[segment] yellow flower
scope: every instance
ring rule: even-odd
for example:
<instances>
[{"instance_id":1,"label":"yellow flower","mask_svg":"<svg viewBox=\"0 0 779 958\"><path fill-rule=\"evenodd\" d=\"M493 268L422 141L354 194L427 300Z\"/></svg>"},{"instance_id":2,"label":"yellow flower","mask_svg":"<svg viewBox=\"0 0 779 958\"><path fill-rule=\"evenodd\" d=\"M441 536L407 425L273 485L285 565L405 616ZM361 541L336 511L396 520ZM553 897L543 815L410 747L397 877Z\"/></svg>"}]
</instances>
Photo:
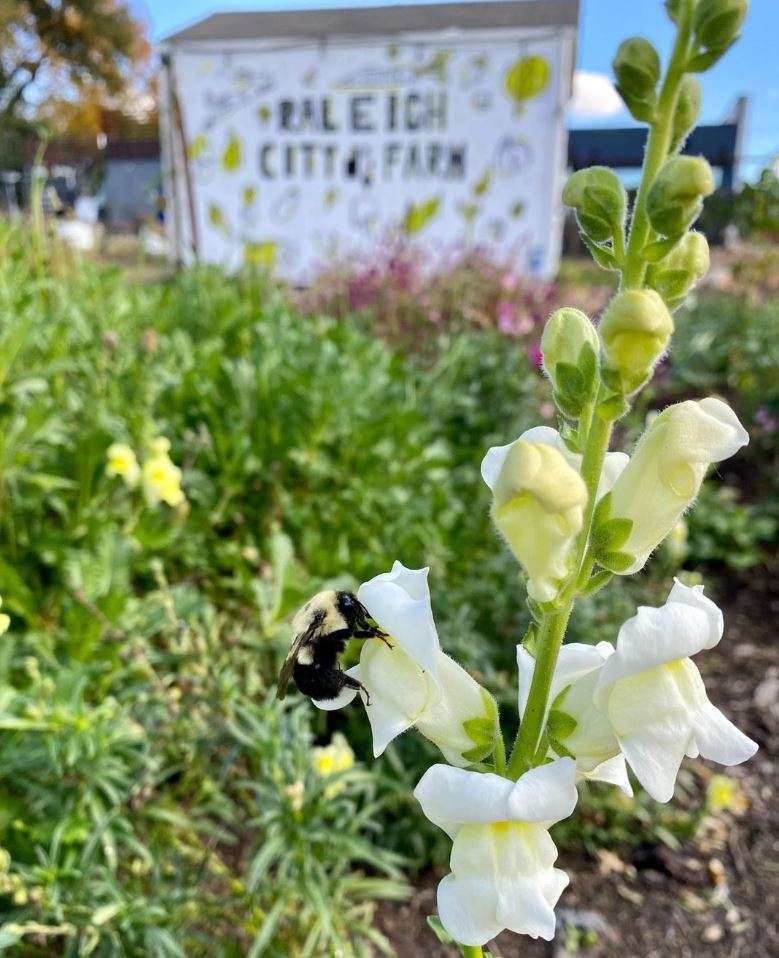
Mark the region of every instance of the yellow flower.
<instances>
[{"instance_id":1,"label":"yellow flower","mask_svg":"<svg viewBox=\"0 0 779 958\"><path fill-rule=\"evenodd\" d=\"M3 635L8 629L10 625L10 617L4 613L0 613L0 635ZM3 601L1 596L0 599L0 608Z\"/></svg>"},{"instance_id":2,"label":"yellow flower","mask_svg":"<svg viewBox=\"0 0 779 958\"><path fill-rule=\"evenodd\" d=\"M735 780L725 775L713 775L709 782L706 795L706 803L709 811L715 813L725 811L732 812L737 815L745 812L748 806L746 797Z\"/></svg>"},{"instance_id":3,"label":"yellow flower","mask_svg":"<svg viewBox=\"0 0 779 958\"><path fill-rule=\"evenodd\" d=\"M106 475L110 477L121 477L129 488L133 488L137 483L140 476L140 470L136 456L131 447L124 443L114 443L107 449Z\"/></svg>"},{"instance_id":4,"label":"yellow flower","mask_svg":"<svg viewBox=\"0 0 779 958\"><path fill-rule=\"evenodd\" d=\"M168 454L169 441L163 437L159 437L151 444L152 454L144 463L142 473L144 492L148 502L152 505L163 502L172 507L176 507L182 504L185 498L181 485L181 471L171 460Z\"/></svg>"},{"instance_id":5,"label":"yellow flower","mask_svg":"<svg viewBox=\"0 0 779 958\"><path fill-rule=\"evenodd\" d=\"M326 778L349 770L354 764L354 754L345 737L340 732L333 735L329 745L325 747L314 748L312 752L312 766L316 775L321 778ZM343 783L333 783L325 788L325 798L331 798L338 794L343 788Z\"/></svg>"}]
</instances>

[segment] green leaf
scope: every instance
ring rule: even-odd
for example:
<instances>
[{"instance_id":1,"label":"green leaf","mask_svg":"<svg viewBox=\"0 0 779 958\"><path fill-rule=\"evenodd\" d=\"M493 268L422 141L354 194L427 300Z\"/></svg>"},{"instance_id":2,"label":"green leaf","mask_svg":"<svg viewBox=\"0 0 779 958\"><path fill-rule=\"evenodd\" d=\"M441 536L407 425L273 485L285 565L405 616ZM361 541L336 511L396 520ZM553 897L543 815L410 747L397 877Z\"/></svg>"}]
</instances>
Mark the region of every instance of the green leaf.
<instances>
[{"instance_id":1,"label":"green leaf","mask_svg":"<svg viewBox=\"0 0 779 958\"><path fill-rule=\"evenodd\" d=\"M580 232L582 240L592 256L596 263L604 269L611 271L618 271L620 267L619 262L613 252L607 248L594 243L585 233Z\"/></svg>"},{"instance_id":2,"label":"green leaf","mask_svg":"<svg viewBox=\"0 0 779 958\"><path fill-rule=\"evenodd\" d=\"M615 395L599 404L598 409L598 415L603 419L610 421L615 421L623 417L630 410L630 405L623 395Z\"/></svg>"},{"instance_id":3,"label":"green leaf","mask_svg":"<svg viewBox=\"0 0 779 958\"><path fill-rule=\"evenodd\" d=\"M644 247L642 251L642 256L647 262L654 263L658 263L674 250L681 240L684 234L680 234L666 239L653 242Z\"/></svg>"},{"instance_id":4,"label":"green leaf","mask_svg":"<svg viewBox=\"0 0 779 958\"><path fill-rule=\"evenodd\" d=\"M492 745L494 741L495 726L493 721L485 717L477 717L465 720L462 724L463 729L468 737L478 746Z\"/></svg>"},{"instance_id":5,"label":"green leaf","mask_svg":"<svg viewBox=\"0 0 779 958\"><path fill-rule=\"evenodd\" d=\"M570 400L582 400L584 391L584 383L582 375L577 367L573 364L562 362L558 362L555 367L555 379L558 390Z\"/></svg>"},{"instance_id":6,"label":"green leaf","mask_svg":"<svg viewBox=\"0 0 779 958\"><path fill-rule=\"evenodd\" d=\"M440 920L437 916L432 915L427 917L426 920L428 926L436 937L439 942L446 945L455 944L454 940L444 928Z\"/></svg>"},{"instance_id":7,"label":"green leaf","mask_svg":"<svg viewBox=\"0 0 779 958\"><path fill-rule=\"evenodd\" d=\"M626 553L620 552L608 552L598 557L597 560L600 565L612 572L619 574L624 572L635 563L635 557Z\"/></svg>"},{"instance_id":8,"label":"green leaf","mask_svg":"<svg viewBox=\"0 0 779 958\"><path fill-rule=\"evenodd\" d=\"M625 518L613 518L593 526L593 530L591 538L591 549L596 556L605 553L618 551L628 539L633 526L633 521Z\"/></svg>"},{"instance_id":9,"label":"green leaf","mask_svg":"<svg viewBox=\"0 0 779 958\"><path fill-rule=\"evenodd\" d=\"M570 736L574 732L577 727L578 723L572 716L565 712L560 710L552 709L549 714L548 721L548 728L550 736L559 739L564 739Z\"/></svg>"},{"instance_id":10,"label":"green leaf","mask_svg":"<svg viewBox=\"0 0 779 958\"><path fill-rule=\"evenodd\" d=\"M613 574L608 570L604 569L592 575L581 591L582 596L592 596L612 580Z\"/></svg>"},{"instance_id":11,"label":"green leaf","mask_svg":"<svg viewBox=\"0 0 779 958\"><path fill-rule=\"evenodd\" d=\"M564 416L570 419L577 419L581 414L583 403L565 395L556 390L553 395L555 403Z\"/></svg>"}]
</instances>

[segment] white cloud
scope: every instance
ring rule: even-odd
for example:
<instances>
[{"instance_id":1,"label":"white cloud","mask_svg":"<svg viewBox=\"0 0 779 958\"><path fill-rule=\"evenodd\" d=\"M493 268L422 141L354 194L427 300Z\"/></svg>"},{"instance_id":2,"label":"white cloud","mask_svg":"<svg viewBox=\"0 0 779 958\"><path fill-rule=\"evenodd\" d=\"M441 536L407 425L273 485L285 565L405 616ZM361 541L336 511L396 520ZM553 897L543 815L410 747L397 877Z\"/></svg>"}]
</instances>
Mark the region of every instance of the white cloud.
<instances>
[{"instance_id":1,"label":"white cloud","mask_svg":"<svg viewBox=\"0 0 779 958\"><path fill-rule=\"evenodd\" d=\"M604 74L581 70L577 70L574 76L573 96L569 104L569 112L583 118L604 118L618 115L623 109L623 103L610 79Z\"/></svg>"}]
</instances>

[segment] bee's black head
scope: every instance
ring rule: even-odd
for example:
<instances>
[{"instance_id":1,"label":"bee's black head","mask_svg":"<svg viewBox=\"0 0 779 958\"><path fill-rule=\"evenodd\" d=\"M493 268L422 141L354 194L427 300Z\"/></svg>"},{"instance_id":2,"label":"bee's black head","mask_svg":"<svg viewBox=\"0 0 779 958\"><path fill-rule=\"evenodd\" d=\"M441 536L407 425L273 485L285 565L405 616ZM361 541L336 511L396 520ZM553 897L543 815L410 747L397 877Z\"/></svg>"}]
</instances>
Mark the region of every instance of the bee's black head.
<instances>
[{"instance_id":1,"label":"bee's black head","mask_svg":"<svg viewBox=\"0 0 779 958\"><path fill-rule=\"evenodd\" d=\"M364 607L353 593L346 591L339 591L336 596L336 603L348 626L351 629L366 618L367 613Z\"/></svg>"}]
</instances>

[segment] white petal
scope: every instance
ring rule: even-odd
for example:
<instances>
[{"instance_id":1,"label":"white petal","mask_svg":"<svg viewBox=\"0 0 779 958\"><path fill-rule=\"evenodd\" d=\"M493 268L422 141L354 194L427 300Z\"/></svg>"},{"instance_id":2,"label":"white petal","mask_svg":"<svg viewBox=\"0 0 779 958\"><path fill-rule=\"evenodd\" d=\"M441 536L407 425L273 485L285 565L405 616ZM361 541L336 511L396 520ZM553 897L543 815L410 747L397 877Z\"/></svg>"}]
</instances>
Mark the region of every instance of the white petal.
<instances>
[{"instance_id":1,"label":"white petal","mask_svg":"<svg viewBox=\"0 0 779 958\"><path fill-rule=\"evenodd\" d=\"M372 732L374 757L380 756L392 740L412 726L412 722L405 713L397 708L396 703L383 697L381 689L373 689L369 687L370 705L367 704L365 693L359 692L365 706ZM346 674L351 676L363 682L366 677L361 674L360 666L358 665L346 670Z\"/></svg>"},{"instance_id":2,"label":"white petal","mask_svg":"<svg viewBox=\"0 0 779 958\"><path fill-rule=\"evenodd\" d=\"M629 457L626 453L620 452L610 452L606 454L600 481L598 486L597 497L601 497L610 491L619 476L629 462Z\"/></svg>"},{"instance_id":3,"label":"white petal","mask_svg":"<svg viewBox=\"0 0 779 958\"><path fill-rule=\"evenodd\" d=\"M716 462L729 458L749 442L749 434L740 422L734 411L724 402L714 397L708 397L698 402L698 406L709 416L721 424L729 428L730 432L724 431L724 435L710 451L711 459Z\"/></svg>"},{"instance_id":4,"label":"white petal","mask_svg":"<svg viewBox=\"0 0 779 958\"><path fill-rule=\"evenodd\" d=\"M577 799L575 762L569 758L563 758L545 765L531 769L523 774L515 784L508 798L506 820L553 823L571 815L575 807Z\"/></svg>"},{"instance_id":5,"label":"white petal","mask_svg":"<svg viewBox=\"0 0 779 958\"><path fill-rule=\"evenodd\" d=\"M429 820L451 834L451 825L474 824L484 824L509 820L508 799L516 784L493 773L479 773L437 764L427 770L414 790L414 795L420 803L424 813Z\"/></svg>"},{"instance_id":6,"label":"white petal","mask_svg":"<svg viewBox=\"0 0 779 958\"><path fill-rule=\"evenodd\" d=\"M625 757L620 754L605 761L582 776L589 780L599 781L614 785L621 789L626 796L632 797L633 791L628 775Z\"/></svg>"},{"instance_id":7,"label":"white petal","mask_svg":"<svg viewBox=\"0 0 779 958\"><path fill-rule=\"evenodd\" d=\"M394 739L408 729L412 727L412 723L396 712L391 705L383 701L377 693L371 697L370 705L366 709L372 732L374 757L380 756Z\"/></svg>"},{"instance_id":8,"label":"white petal","mask_svg":"<svg viewBox=\"0 0 779 958\"><path fill-rule=\"evenodd\" d=\"M418 731L432 741L439 747L450 764L463 767L473 763L463 758L463 753L473 749L474 743L464 731L463 724L467 719L488 717L482 688L466 670L441 651L438 656L437 672L440 685L440 696L427 707L416 723Z\"/></svg>"},{"instance_id":9,"label":"white petal","mask_svg":"<svg viewBox=\"0 0 779 958\"><path fill-rule=\"evenodd\" d=\"M561 691L569 685L603 665L605 658L599 647L580 643L571 643L561 648L556 666L548 699L550 705ZM517 657L519 681L519 716L523 715L527 703L535 660L522 646L517 646Z\"/></svg>"},{"instance_id":10,"label":"white petal","mask_svg":"<svg viewBox=\"0 0 779 958\"><path fill-rule=\"evenodd\" d=\"M547 873L529 878L518 876L510 880L498 884L497 918L501 925L518 934L525 934L535 939L540 937L548 941L554 937L556 921L553 906L568 883L568 876L559 869L552 869Z\"/></svg>"},{"instance_id":11,"label":"white petal","mask_svg":"<svg viewBox=\"0 0 779 958\"><path fill-rule=\"evenodd\" d=\"M494 882L486 878L471 876L457 877L450 873L438 884L437 901L439 917L446 931L459 943L473 946L486 944L504 929L496 917L497 895Z\"/></svg>"},{"instance_id":12,"label":"white petal","mask_svg":"<svg viewBox=\"0 0 779 958\"><path fill-rule=\"evenodd\" d=\"M737 765L752 757L758 749L758 745L741 731L717 708L708 701L694 718L694 741L702 757L727 766Z\"/></svg>"},{"instance_id":13,"label":"white petal","mask_svg":"<svg viewBox=\"0 0 779 958\"><path fill-rule=\"evenodd\" d=\"M601 672L595 697L596 704L601 708L605 689L611 683L662 664L689 657L702 650L714 647L722 636L722 619L715 604L702 594L702 587L691 590L677 583L665 604L658 608L640 607L635 615L624 623L619 632L616 653L608 658Z\"/></svg>"},{"instance_id":14,"label":"white petal","mask_svg":"<svg viewBox=\"0 0 779 958\"><path fill-rule=\"evenodd\" d=\"M344 688L338 696L332 699L322 700L311 699L312 703L321 710L330 711L339 709L351 703L357 695L357 691L349 688Z\"/></svg>"},{"instance_id":15,"label":"white petal","mask_svg":"<svg viewBox=\"0 0 779 958\"><path fill-rule=\"evenodd\" d=\"M693 738L693 716L699 709L703 686L694 664L688 659L670 665L660 666L619 681L607 690L606 710L621 749L633 771L646 790L658 801L669 801L673 794L676 776L684 756Z\"/></svg>"},{"instance_id":16,"label":"white petal","mask_svg":"<svg viewBox=\"0 0 779 958\"><path fill-rule=\"evenodd\" d=\"M717 645L722 637L724 630L724 622L722 612L714 602L704 595L704 585L687 586L675 577L674 584L666 602L680 602L703 611L708 617L710 630L707 644L702 648L710 649Z\"/></svg>"},{"instance_id":17,"label":"white petal","mask_svg":"<svg viewBox=\"0 0 779 958\"><path fill-rule=\"evenodd\" d=\"M407 569L396 561L391 572L378 575L359 587L358 598L377 622L410 657L424 669L435 675L436 655L441 650L433 617L427 580L428 569L412 570Z\"/></svg>"},{"instance_id":18,"label":"white petal","mask_svg":"<svg viewBox=\"0 0 779 958\"><path fill-rule=\"evenodd\" d=\"M491 447L484 456L481 465L481 475L490 490L494 491L499 475L510 449L520 441L526 441L536 443L542 443L552 446L561 452L569 463L579 471L582 458L568 449L558 431L548 426L537 426L529 429L522 433L514 442L501 446Z\"/></svg>"}]
</instances>

